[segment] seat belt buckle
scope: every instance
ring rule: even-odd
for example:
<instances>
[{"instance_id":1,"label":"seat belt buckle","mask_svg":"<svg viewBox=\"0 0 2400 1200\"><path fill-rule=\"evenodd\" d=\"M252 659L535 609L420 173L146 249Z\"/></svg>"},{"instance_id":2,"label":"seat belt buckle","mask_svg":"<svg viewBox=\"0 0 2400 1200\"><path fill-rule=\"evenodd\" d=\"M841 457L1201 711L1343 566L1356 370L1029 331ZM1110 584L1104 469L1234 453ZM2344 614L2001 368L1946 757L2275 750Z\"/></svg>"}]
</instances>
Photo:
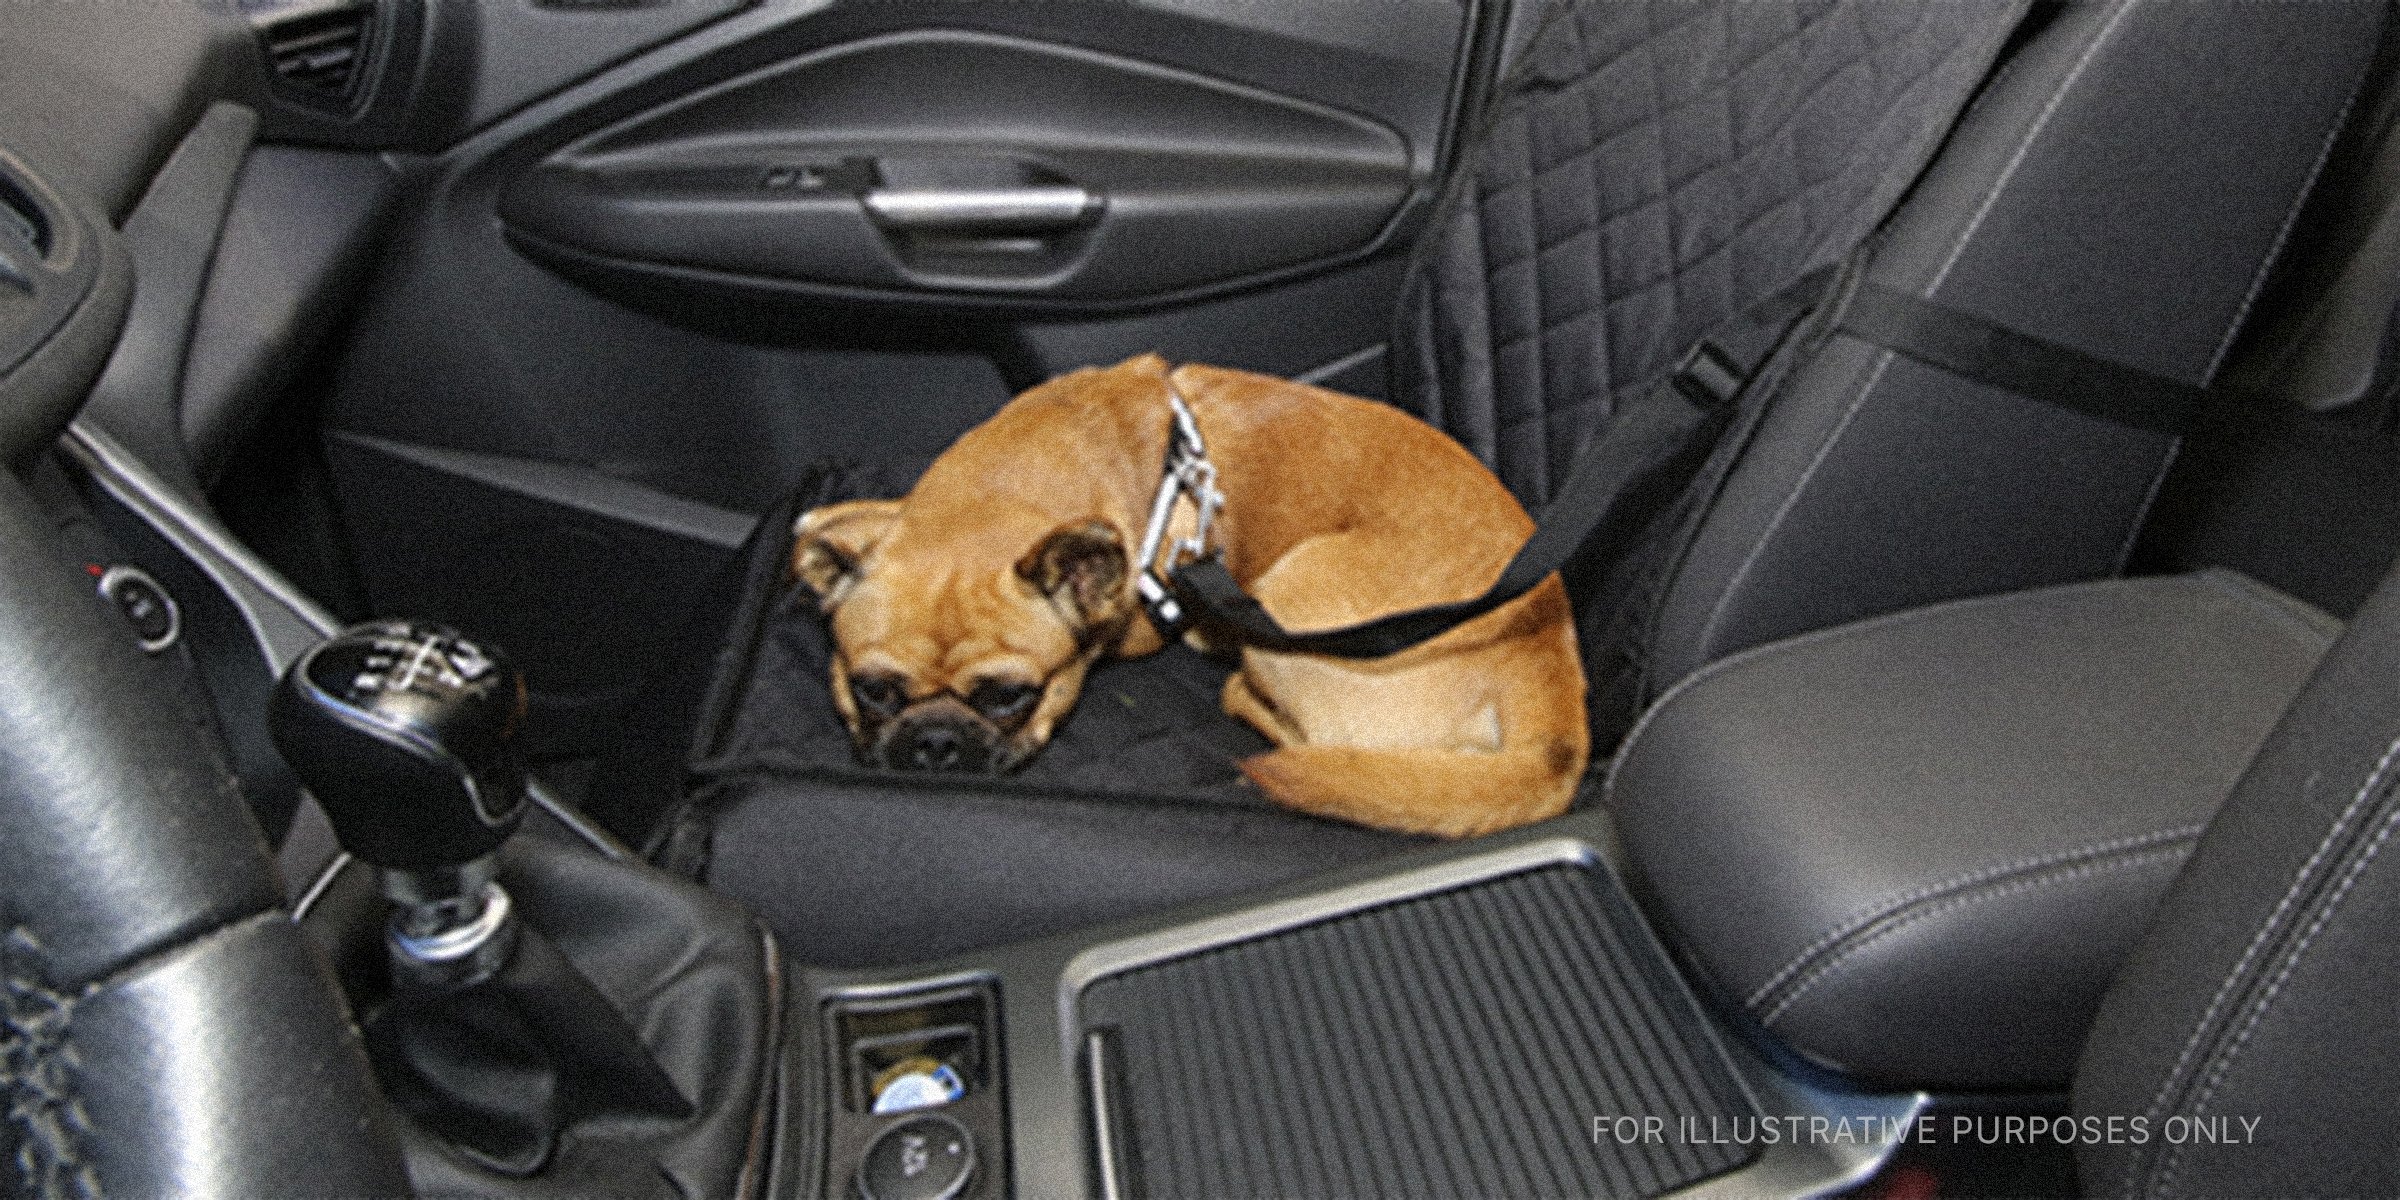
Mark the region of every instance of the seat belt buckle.
<instances>
[{"instance_id":1,"label":"seat belt buckle","mask_svg":"<svg viewBox=\"0 0 2400 1200\"><path fill-rule=\"evenodd\" d=\"M1748 381L1750 372L1730 353L1710 338L1704 337L1691 346L1672 371L1669 381L1674 390L1703 411L1713 411L1731 403Z\"/></svg>"}]
</instances>

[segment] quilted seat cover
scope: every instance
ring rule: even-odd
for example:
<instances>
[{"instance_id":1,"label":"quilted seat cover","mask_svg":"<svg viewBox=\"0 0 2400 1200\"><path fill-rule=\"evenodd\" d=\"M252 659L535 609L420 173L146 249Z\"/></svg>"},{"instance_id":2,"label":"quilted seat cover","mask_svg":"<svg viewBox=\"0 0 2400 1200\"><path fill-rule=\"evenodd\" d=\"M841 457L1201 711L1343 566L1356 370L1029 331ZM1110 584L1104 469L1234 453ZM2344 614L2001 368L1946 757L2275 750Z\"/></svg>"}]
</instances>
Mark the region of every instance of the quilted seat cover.
<instances>
[{"instance_id":1,"label":"quilted seat cover","mask_svg":"<svg viewBox=\"0 0 2400 1200\"><path fill-rule=\"evenodd\" d=\"M1655 381L1696 340L1815 266L1845 257L1896 203L2020 11L2002 0L1775 0L1765 3L1615 0L1609 3L1554 3L1459 174L1413 268L1401 304L1394 359L1395 400L1440 426L1485 460L1530 509L1545 503L1576 452L1625 397Z\"/></svg>"}]
</instances>

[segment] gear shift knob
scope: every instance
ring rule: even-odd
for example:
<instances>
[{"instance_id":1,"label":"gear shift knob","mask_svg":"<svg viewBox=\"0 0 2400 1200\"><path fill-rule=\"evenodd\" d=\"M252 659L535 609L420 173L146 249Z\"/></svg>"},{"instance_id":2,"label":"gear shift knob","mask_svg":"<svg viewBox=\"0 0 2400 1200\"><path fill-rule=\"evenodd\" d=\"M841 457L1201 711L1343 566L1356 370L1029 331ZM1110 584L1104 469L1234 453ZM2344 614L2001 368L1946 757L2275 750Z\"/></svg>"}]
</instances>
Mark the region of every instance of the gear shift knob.
<instances>
[{"instance_id":1,"label":"gear shift knob","mask_svg":"<svg viewBox=\"0 0 2400 1200\"><path fill-rule=\"evenodd\" d=\"M524 768L514 740L526 706L522 678L497 652L430 623L386 620L355 626L312 648L287 671L270 704L269 731L277 748L324 809L345 849L370 864L395 873L443 873L487 857L514 832L523 815L526 797Z\"/></svg>"}]
</instances>

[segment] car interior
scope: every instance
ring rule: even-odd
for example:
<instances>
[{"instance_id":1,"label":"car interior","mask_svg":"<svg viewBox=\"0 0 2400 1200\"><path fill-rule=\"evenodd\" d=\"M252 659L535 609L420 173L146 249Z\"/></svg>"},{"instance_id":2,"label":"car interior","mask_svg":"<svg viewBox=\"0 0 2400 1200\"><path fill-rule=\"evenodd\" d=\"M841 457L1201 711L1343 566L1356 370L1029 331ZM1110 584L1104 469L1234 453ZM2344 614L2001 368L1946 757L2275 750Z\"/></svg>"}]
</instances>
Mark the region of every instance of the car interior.
<instances>
[{"instance_id":1,"label":"car interior","mask_svg":"<svg viewBox=\"0 0 2400 1200\"><path fill-rule=\"evenodd\" d=\"M2378 0L381 0L22 0L0 5L0 536L0 1124L21 1194L909 1197L2364 1195L2400 1192L2395 830L2400 798L2400 13ZM1641 500L1567 559L1593 764L1564 817L1457 842L1391 833L1279 809L1237 767L1268 743L1218 708L1230 663L1191 644L1100 666L1051 744L1009 775L867 766L829 690L826 619L791 569L797 516L832 500L898 496L957 437L1044 379L1148 353L1274 375L1398 406L1472 451L1548 531L1582 470ZM1670 408L1700 433L1651 455L1643 423Z\"/></svg>"}]
</instances>

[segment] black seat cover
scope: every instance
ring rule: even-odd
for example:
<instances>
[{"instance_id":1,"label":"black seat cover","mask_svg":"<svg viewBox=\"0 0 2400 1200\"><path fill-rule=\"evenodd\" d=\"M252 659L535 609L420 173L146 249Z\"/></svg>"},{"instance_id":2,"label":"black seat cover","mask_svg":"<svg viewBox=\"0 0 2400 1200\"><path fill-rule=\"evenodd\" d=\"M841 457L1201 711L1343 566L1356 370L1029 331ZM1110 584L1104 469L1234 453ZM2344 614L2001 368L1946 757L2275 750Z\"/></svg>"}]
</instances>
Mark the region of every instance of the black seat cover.
<instances>
[{"instance_id":1,"label":"black seat cover","mask_svg":"<svg viewBox=\"0 0 2400 1200\"><path fill-rule=\"evenodd\" d=\"M1964 94L2022 10L2005 0L1951 6L1887 0L1814 5L1623 1L1548 4L1541 29L1504 86L1506 99L1468 150L1436 224L1421 247L1402 298L1393 373L1399 400L1482 457L1531 510L1546 502L1578 450L1625 398L1651 385L1693 342L1802 273L1847 255L1890 210L1948 121L1925 106Z\"/></svg>"},{"instance_id":2,"label":"black seat cover","mask_svg":"<svg viewBox=\"0 0 2400 1200\"><path fill-rule=\"evenodd\" d=\"M2400 1190L2400 1156L2391 1135L2400 1124L2400 1033L2394 1006L2400 994L2400 857L2390 853L2400 820L2400 571L2388 577L2329 654L2206 831L2105 1000L2081 1061L2073 1101L2078 1115L2141 1122L2143 1136L2085 1146L2079 1153L2083 1184L2090 1195L2389 1195Z\"/></svg>"},{"instance_id":3,"label":"black seat cover","mask_svg":"<svg viewBox=\"0 0 2400 1200\"><path fill-rule=\"evenodd\" d=\"M1843 257L1880 219L1917 128L1908 105L1994 33L2001 4L1718 4L1560 5L1478 151L1419 265L1399 332L1398 397L1480 453L1531 507L1617 402L1664 371L1697 336L1815 265ZM2383 6L2367 0L2296 6L2116 1L2066 7L2013 53L1880 237L1870 271L1876 280L2126 364L2194 382L2210 379L2253 302L2348 110L2376 46ZM1579 603L1599 744L1611 743L1645 701L1703 664L1745 647L1881 612L2116 573L2174 449L2174 439L2051 408L1837 335L1785 382L1763 424L1699 514L1689 544L1627 613Z\"/></svg>"}]
</instances>

